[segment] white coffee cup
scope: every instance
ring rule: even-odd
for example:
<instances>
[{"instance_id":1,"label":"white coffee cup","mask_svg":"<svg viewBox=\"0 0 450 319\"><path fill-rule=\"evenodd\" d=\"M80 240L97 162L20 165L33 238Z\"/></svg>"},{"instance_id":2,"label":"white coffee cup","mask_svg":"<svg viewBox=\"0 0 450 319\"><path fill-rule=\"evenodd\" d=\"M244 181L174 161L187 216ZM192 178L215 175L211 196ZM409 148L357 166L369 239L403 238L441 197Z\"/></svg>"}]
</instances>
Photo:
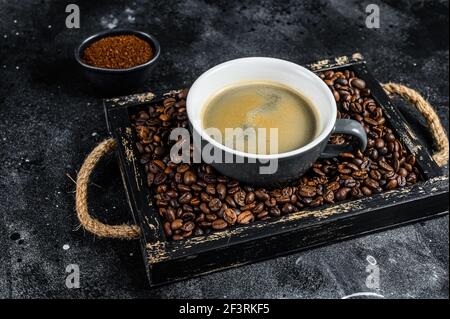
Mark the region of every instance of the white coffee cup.
<instances>
[{"instance_id":1,"label":"white coffee cup","mask_svg":"<svg viewBox=\"0 0 450 319\"><path fill-rule=\"evenodd\" d=\"M194 83L190 89L187 98L187 113L192 130L202 138L202 147L209 144L223 153L232 154L236 160L232 163L215 162L210 163L223 174L248 183L257 184L267 184L288 181L301 175L308 170L318 157L334 157L343 149L331 144L326 150L328 138L332 132L355 135L359 140L359 149L365 149L367 142L366 134L363 128L358 122L351 120L342 120L336 121L337 109L336 102L332 93L322 79L312 72L301 66L291 62L279 59L263 57L252 57L233 60L220 64L203 73ZM208 100L223 88L243 81L268 81L281 83L297 91L310 100L317 111L318 117L318 133L315 139L300 148L287 152L275 154L259 154L247 153L232 149L216 141L207 134L202 125L202 120L203 111ZM268 161L277 161L277 170L272 174L261 174L261 167L267 166Z\"/></svg>"}]
</instances>

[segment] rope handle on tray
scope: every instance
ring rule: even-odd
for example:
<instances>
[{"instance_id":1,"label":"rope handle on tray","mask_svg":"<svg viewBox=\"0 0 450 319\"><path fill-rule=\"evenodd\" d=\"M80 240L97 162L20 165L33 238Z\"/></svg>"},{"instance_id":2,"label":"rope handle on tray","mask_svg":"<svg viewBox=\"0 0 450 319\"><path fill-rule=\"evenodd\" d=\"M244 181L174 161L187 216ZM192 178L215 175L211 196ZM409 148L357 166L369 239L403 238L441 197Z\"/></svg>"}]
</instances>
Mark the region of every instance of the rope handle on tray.
<instances>
[{"instance_id":1,"label":"rope handle on tray","mask_svg":"<svg viewBox=\"0 0 450 319\"><path fill-rule=\"evenodd\" d=\"M100 237L122 239L130 240L139 238L141 233L140 228L136 225L129 225L125 224L119 225L108 225L101 222L89 214L88 201L88 188L90 176L92 172L101 158L116 148L116 141L112 138L108 138L96 146L86 158L77 176L76 189L76 206L77 216L82 227L86 230Z\"/></svg>"},{"instance_id":2,"label":"rope handle on tray","mask_svg":"<svg viewBox=\"0 0 450 319\"><path fill-rule=\"evenodd\" d=\"M109 138L98 144L86 158L77 176L76 197L76 206L77 216L82 227L88 231L100 237L123 239L130 240L139 238L141 233L140 228L136 225L107 225L90 216L87 202L88 198L88 188L90 176L92 172L101 158L115 149L116 143L113 138ZM383 84L384 90L389 94L397 94L415 106L418 110L425 118L429 126L438 150L433 156L434 159L439 166L443 166L448 162L449 154L449 143L442 125L437 115L430 104L416 91L400 84L392 83Z\"/></svg>"},{"instance_id":3,"label":"rope handle on tray","mask_svg":"<svg viewBox=\"0 0 450 319\"><path fill-rule=\"evenodd\" d=\"M388 94L397 94L410 103L415 106L417 110L421 113L426 120L428 124L436 146L437 152L433 154L433 158L438 165L441 166L445 165L449 159L449 142L444 129L440 121L438 116L431 105L416 91L403 85L395 83L387 83L382 85L384 89Z\"/></svg>"}]
</instances>

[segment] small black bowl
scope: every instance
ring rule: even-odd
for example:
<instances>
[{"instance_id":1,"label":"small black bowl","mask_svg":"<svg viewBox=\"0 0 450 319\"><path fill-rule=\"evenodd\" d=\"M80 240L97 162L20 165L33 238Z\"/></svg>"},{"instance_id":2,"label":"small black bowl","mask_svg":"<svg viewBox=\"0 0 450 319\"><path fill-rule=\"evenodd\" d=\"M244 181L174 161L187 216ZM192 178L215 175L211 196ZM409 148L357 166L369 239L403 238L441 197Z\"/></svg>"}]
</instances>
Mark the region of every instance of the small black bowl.
<instances>
[{"instance_id":1,"label":"small black bowl","mask_svg":"<svg viewBox=\"0 0 450 319\"><path fill-rule=\"evenodd\" d=\"M159 58L160 54L160 46L155 37L146 33L139 31L123 29L114 29L100 32L89 37L82 42L75 50L75 59L82 67L85 75L89 81L104 92L114 92L115 95L129 93L134 89L141 87L149 76L152 70ZM111 36L118 36L120 35L134 35L149 43L154 51L154 55L152 59L143 64L131 68L123 69L112 69L96 67L86 64L82 59L84 50L91 44L103 38Z\"/></svg>"}]
</instances>

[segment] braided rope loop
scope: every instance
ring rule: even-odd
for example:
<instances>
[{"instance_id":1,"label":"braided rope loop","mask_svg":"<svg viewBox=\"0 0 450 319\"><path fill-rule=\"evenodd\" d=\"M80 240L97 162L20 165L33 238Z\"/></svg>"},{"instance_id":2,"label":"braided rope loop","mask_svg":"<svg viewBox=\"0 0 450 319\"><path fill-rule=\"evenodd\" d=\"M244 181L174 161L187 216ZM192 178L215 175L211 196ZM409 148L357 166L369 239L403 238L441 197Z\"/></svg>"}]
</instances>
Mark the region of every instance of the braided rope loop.
<instances>
[{"instance_id":1,"label":"braided rope loop","mask_svg":"<svg viewBox=\"0 0 450 319\"><path fill-rule=\"evenodd\" d=\"M124 239L128 240L140 238L140 228L135 225L129 225L125 224L119 225L108 225L101 222L89 214L88 201L88 188L90 176L92 172L101 158L115 149L116 143L113 138L109 138L98 144L86 158L77 176L76 191L76 206L77 216L82 227L88 231L100 237L109 238Z\"/></svg>"}]
</instances>

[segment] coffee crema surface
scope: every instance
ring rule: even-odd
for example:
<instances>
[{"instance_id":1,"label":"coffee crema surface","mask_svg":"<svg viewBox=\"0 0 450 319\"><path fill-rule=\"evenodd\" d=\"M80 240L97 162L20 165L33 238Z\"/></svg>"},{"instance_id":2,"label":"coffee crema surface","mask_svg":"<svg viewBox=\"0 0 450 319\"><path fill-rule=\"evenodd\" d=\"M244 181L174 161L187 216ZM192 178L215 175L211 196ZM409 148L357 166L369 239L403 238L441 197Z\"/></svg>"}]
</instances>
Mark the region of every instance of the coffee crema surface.
<instances>
[{"instance_id":1,"label":"coffee crema surface","mask_svg":"<svg viewBox=\"0 0 450 319\"><path fill-rule=\"evenodd\" d=\"M318 133L319 117L312 102L306 97L297 91L281 83L265 81L251 81L238 83L225 87L219 91L208 100L203 109L202 124L203 129L218 129L221 135L209 134L214 140L241 152L261 154L272 154L289 152L302 147L314 140ZM270 129L276 128L278 132L278 137L271 133ZM234 134L230 136L228 129L233 129ZM277 148L272 144L276 142ZM264 133L260 129L265 129ZM273 140L271 146L271 136Z\"/></svg>"}]
</instances>

